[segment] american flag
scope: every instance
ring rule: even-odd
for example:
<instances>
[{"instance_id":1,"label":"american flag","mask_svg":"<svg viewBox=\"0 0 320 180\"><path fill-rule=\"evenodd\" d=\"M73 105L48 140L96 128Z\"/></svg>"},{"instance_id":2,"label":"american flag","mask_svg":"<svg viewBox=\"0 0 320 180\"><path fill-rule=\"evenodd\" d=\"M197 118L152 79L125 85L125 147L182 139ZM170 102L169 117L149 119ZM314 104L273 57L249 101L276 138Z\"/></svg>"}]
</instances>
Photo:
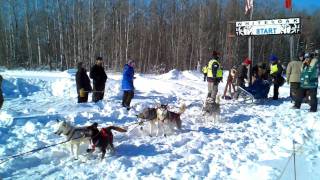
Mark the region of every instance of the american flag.
<instances>
[{"instance_id":1,"label":"american flag","mask_svg":"<svg viewBox=\"0 0 320 180\"><path fill-rule=\"evenodd\" d=\"M287 9L291 9L292 7L292 1L290 0L285 0L285 6Z\"/></svg>"},{"instance_id":2,"label":"american flag","mask_svg":"<svg viewBox=\"0 0 320 180\"><path fill-rule=\"evenodd\" d=\"M245 0L245 14L247 14L253 7L253 0Z\"/></svg>"}]
</instances>

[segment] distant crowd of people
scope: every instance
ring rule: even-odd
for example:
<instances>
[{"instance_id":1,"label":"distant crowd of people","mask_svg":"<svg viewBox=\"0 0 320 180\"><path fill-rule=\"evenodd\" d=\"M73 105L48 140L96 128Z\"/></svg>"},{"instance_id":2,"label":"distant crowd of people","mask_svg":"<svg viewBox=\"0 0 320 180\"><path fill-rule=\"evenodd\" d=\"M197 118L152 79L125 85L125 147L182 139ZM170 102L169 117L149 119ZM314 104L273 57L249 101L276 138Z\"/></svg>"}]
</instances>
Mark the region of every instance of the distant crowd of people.
<instances>
[{"instance_id":1,"label":"distant crowd of people","mask_svg":"<svg viewBox=\"0 0 320 180\"><path fill-rule=\"evenodd\" d=\"M305 53L303 52L299 53L297 58L293 59L287 66L286 71L276 55L272 54L269 58L269 67L267 63L259 63L253 66L249 77L250 66L253 64L249 58L245 58L243 62L237 67L235 66L230 69L226 84L226 87L223 94L223 97L229 99L233 98L237 99L242 90L248 92L253 95L255 99L261 99L268 98L270 87L273 83L273 100L279 100L279 88L287 81L290 85L290 96L294 102L293 108L300 109L301 103L306 102L310 104L310 112L317 112L317 94L319 67L319 51ZM208 81L208 93L207 97L211 97L215 100L218 90L218 85L222 80L222 67L219 58L219 54L217 51L213 51L212 56L206 65L202 69L204 76L204 81ZM227 92L229 92L231 96L226 96ZM282 76L286 73L286 79ZM247 87L246 84L250 84Z\"/></svg>"},{"instance_id":2,"label":"distant crowd of people","mask_svg":"<svg viewBox=\"0 0 320 180\"><path fill-rule=\"evenodd\" d=\"M97 57L96 60L95 65L92 66L88 77L87 71L84 67L82 62L78 62L77 67L76 80L76 84L78 96L78 103L88 102L88 97L89 93L92 93L92 101L97 102L104 99L105 88L106 82L108 78L103 66L103 57ZM122 102L122 106L129 110L131 101L134 96L134 88L133 84L134 74L134 65L135 65L134 61L130 59L127 64L125 64L123 71L122 85L123 95ZM93 82L93 86L91 86L90 77Z\"/></svg>"},{"instance_id":3,"label":"distant crowd of people","mask_svg":"<svg viewBox=\"0 0 320 180\"><path fill-rule=\"evenodd\" d=\"M273 83L273 100L278 100L279 96L279 88L287 81L290 85L290 96L294 102L293 109L300 109L302 103L306 102L310 104L310 112L316 112L318 103L317 97L319 62L319 51L313 52L300 52L297 57L290 62L286 68L286 73L277 56L272 54L269 58L269 66L265 63L259 63L253 66L249 78L249 73L252 62L249 58L245 58L243 62L237 67L235 66L230 69L225 90L223 94L223 98L238 98L241 90L251 93L255 99L268 98L269 88ZM78 98L78 103L88 102L88 95L92 92L92 101L97 102L104 99L105 88L106 82L108 78L103 66L103 57L97 57L95 63L91 68L89 77L87 71L84 67L82 62L77 63L76 83ZM208 87L208 92L207 97L210 97L214 103L217 96L219 83L223 80L223 69L220 62L219 53L213 50L212 56L206 65L202 69L204 76L204 81L207 81ZM134 77L134 68L135 64L133 60L128 60L128 63L124 65L122 81L122 89L123 93L122 102L122 106L129 110L131 101L134 96L134 87L133 83ZM4 101L1 87L0 89L0 110ZM0 74L0 88L3 79ZM226 96L227 90L232 96ZM282 76L286 74L286 81ZM90 77L93 82L91 87ZM250 77L253 83L246 83L251 82Z\"/></svg>"}]
</instances>

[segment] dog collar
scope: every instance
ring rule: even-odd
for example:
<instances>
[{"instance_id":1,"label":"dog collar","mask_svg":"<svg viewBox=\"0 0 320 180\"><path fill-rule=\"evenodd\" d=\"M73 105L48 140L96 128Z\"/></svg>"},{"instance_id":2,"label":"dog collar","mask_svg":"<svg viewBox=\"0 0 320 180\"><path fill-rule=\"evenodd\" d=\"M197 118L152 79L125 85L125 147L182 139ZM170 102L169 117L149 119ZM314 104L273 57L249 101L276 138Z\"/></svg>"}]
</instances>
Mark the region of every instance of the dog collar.
<instances>
[{"instance_id":1,"label":"dog collar","mask_svg":"<svg viewBox=\"0 0 320 180\"><path fill-rule=\"evenodd\" d=\"M70 129L65 135L67 136L71 133L72 129Z\"/></svg>"}]
</instances>

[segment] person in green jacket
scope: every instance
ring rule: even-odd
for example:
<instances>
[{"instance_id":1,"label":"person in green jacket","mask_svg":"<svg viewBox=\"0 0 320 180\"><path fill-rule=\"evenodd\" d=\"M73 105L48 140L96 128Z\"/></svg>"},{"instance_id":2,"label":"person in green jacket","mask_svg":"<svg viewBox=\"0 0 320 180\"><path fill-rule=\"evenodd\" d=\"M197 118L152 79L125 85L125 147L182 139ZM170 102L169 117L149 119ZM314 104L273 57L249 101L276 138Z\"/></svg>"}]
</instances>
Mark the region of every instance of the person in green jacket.
<instances>
[{"instance_id":1,"label":"person in green jacket","mask_svg":"<svg viewBox=\"0 0 320 180\"><path fill-rule=\"evenodd\" d=\"M305 94L306 96L307 94L307 98L310 105L310 112L316 112L317 110L317 97L318 77L318 71L317 66L319 62L317 58L314 57L314 54L308 53L306 53L304 57L305 57L305 59L302 66L300 80L301 81L300 90L297 98L293 107L295 109L299 109L303 100Z\"/></svg>"}]
</instances>

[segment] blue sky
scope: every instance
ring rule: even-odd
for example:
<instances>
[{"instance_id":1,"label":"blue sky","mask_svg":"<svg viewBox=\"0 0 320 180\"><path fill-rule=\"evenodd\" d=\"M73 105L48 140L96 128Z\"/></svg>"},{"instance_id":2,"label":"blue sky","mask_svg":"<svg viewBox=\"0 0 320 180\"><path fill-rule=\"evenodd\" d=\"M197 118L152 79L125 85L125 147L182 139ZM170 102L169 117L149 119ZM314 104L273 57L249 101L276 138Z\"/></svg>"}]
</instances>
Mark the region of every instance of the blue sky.
<instances>
[{"instance_id":1,"label":"blue sky","mask_svg":"<svg viewBox=\"0 0 320 180\"><path fill-rule=\"evenodd\" d=\"M299 8L297 9L303 8L301 9L312 8L309 10L312 10L320 8L320 0L292 0L293 4L293 8L295 9ZM284 4L284 0L282 0L283 2Z\"/></svg>"}]
</instances>

